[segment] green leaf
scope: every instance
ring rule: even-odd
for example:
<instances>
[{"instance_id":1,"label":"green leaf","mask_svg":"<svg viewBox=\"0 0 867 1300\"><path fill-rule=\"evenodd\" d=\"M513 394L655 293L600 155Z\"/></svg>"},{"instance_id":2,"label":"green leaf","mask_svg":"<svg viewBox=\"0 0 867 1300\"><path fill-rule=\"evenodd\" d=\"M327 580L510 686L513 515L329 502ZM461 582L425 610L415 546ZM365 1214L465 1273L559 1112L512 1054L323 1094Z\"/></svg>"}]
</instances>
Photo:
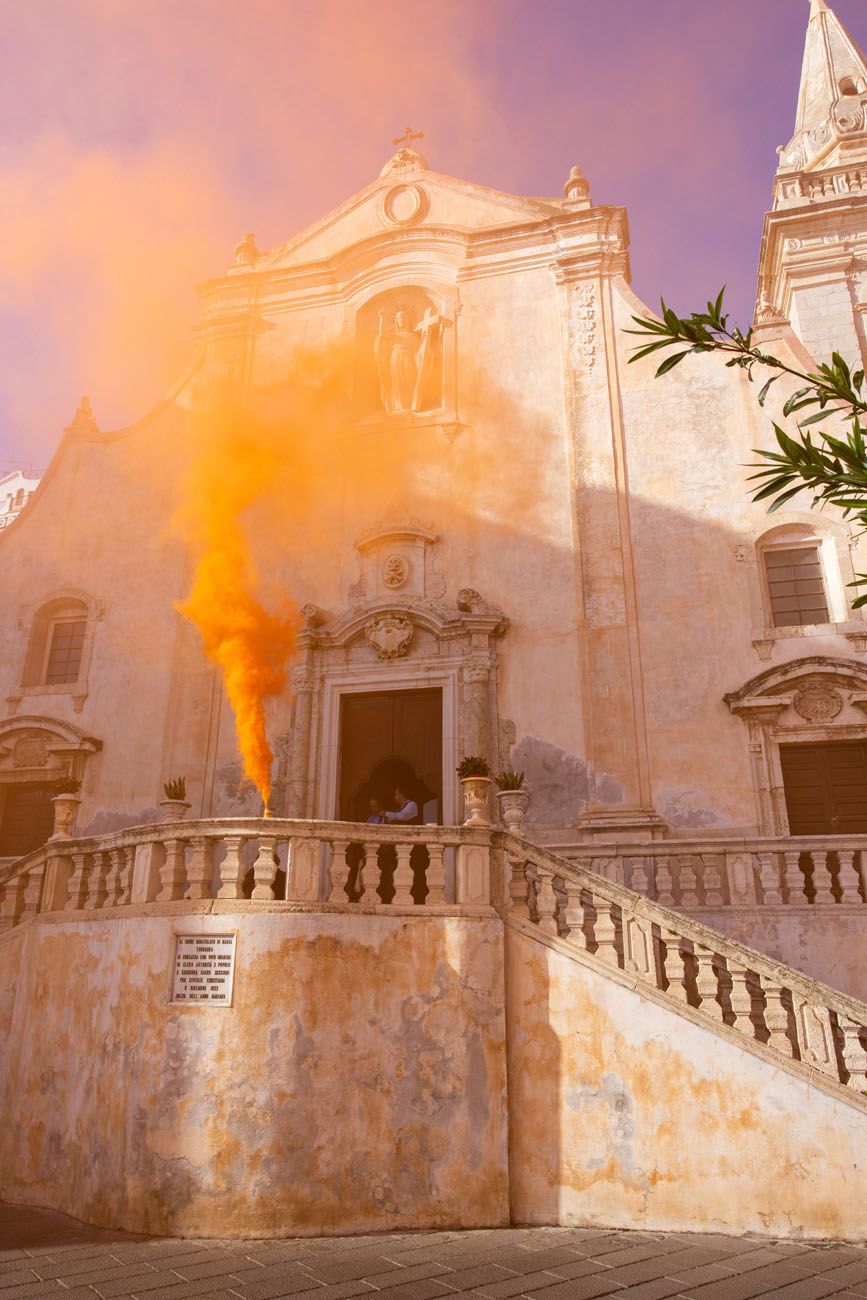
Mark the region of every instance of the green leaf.
<instances>
[{"instance_id":1,"label":"green leaf","mask_svg":"<svg viewBox=\"0 0 867 1300\"><path fill-rule=\"evenodd\" d=\"M671 370L683 360L685 356L689 355L689 351L685 351L669 357L660 365L656 372L656 377L659 378Z\"/></svg>"},{"instance_id":2,"label":"green leaf","mask_svg":"<svg viewBox=\"0 0 867 1300\"><path fill-rule=\"evenodd\" d=\"M768 393L771 387L781 376L775 375L770 378L765 384L758 395L758 404L763 407Z\"/></svg>"}]
</instances>

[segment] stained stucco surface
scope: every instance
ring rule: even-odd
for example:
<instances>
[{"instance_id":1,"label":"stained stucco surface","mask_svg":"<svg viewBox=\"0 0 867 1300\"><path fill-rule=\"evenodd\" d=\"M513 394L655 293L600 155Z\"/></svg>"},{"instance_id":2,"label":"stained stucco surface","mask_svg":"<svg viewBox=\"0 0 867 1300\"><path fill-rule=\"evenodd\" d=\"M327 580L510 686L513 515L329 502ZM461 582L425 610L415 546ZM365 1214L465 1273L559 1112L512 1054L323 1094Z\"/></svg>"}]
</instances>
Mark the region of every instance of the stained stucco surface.
<instances>
[{"instance_id":1,"label":"stained stucco surface","mask_svg":"<svg viewBox=\"0 0 867 1300\"><path fill-rule=\"evenodd\" d=\"M498 920L271 915L142 917L121 921L37 923L27 928L13 1017L2 1011L20 940L0 942L0 1028L8 1024L8 1037L0 1045L0 1101L6 1119L0 1137L3 1198L60 1208L90 1221L163 1234L276 1234L362 1230L428 1224L473 1226L508 1223L502 935ZM168 1003L173 932L238 933L235 996L232 1008L179 1006Z\"/></svg>"},{"instance_id":2,"label":"stained stucco surface","mask_svg":"<svg viewBox=\"0 0 867 1300\"><path fill-rule=\"evenodd\" d=\"M510 1059L509 1087L512 1206L516 1222L586 1224L861 1239L867 1234L867 1123L864 1113L811 1088L808 1084L521 934L507 931Z\"/></svg>"}]
</instances>

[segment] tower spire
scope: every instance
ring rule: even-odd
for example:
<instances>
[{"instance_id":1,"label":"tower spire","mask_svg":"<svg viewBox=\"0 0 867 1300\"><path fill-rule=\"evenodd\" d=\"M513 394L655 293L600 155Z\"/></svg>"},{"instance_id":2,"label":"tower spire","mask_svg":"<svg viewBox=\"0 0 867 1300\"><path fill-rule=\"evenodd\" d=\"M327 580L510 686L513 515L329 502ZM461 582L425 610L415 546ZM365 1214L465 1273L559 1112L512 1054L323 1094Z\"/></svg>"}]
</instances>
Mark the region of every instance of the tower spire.
<instances>
[{"instance_id":1,"label":"tower spire","mask_svg":"<svg viewBox=\"0 0 867 1300\"><path fill-rule=\"evenodd\" d=\"M822 165L838 165L841 153L852 154L852 145L862 146L867 159L867 60L856 42L825 0L811 0L794 134L789 144L781 150L780 171L811 171Z\"/></svg>"}]
</instances>

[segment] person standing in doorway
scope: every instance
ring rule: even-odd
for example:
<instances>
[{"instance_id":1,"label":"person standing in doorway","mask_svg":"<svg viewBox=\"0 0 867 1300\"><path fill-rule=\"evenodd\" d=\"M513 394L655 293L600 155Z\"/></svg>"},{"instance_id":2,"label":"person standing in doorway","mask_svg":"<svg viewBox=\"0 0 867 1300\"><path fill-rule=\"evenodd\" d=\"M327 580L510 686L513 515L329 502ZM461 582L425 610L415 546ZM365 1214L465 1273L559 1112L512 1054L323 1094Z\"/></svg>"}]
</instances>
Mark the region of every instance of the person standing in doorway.
<instances>
[{"instance_id":1,"label":"person standing in doorway","mask_svg":"<svg viewBox=\"0 0 867 1300\"><path fill-rule=\"evenodd\" d=\"M418 821L418 806L416 802L408 797L400 787L396 787L394 793L395 810L385 810L384 816L387 823L408 823Z\"/></svg>"}]
</instances>

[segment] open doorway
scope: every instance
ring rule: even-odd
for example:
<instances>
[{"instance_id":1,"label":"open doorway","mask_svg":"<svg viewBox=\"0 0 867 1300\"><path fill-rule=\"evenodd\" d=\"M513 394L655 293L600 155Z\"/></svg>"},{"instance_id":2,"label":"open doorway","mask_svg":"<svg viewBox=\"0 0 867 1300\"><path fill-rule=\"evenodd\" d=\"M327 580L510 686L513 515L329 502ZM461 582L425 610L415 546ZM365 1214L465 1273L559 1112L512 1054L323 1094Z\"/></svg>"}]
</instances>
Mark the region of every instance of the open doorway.
<instances>
[{"instance_id":1,"label":"open doorway","mask_svg":"<svg viewBox=\"0 0 867 1300\"><path fill-rule=\"evenodd\" d=\"M338 816L344 820L365 822L370 814L372 799L391 809L396 786L418 805L420 823L443 823L442 777L443 701L441 688L428 688L342 694L340 705Z\"/></svg>"}]
</instances>

